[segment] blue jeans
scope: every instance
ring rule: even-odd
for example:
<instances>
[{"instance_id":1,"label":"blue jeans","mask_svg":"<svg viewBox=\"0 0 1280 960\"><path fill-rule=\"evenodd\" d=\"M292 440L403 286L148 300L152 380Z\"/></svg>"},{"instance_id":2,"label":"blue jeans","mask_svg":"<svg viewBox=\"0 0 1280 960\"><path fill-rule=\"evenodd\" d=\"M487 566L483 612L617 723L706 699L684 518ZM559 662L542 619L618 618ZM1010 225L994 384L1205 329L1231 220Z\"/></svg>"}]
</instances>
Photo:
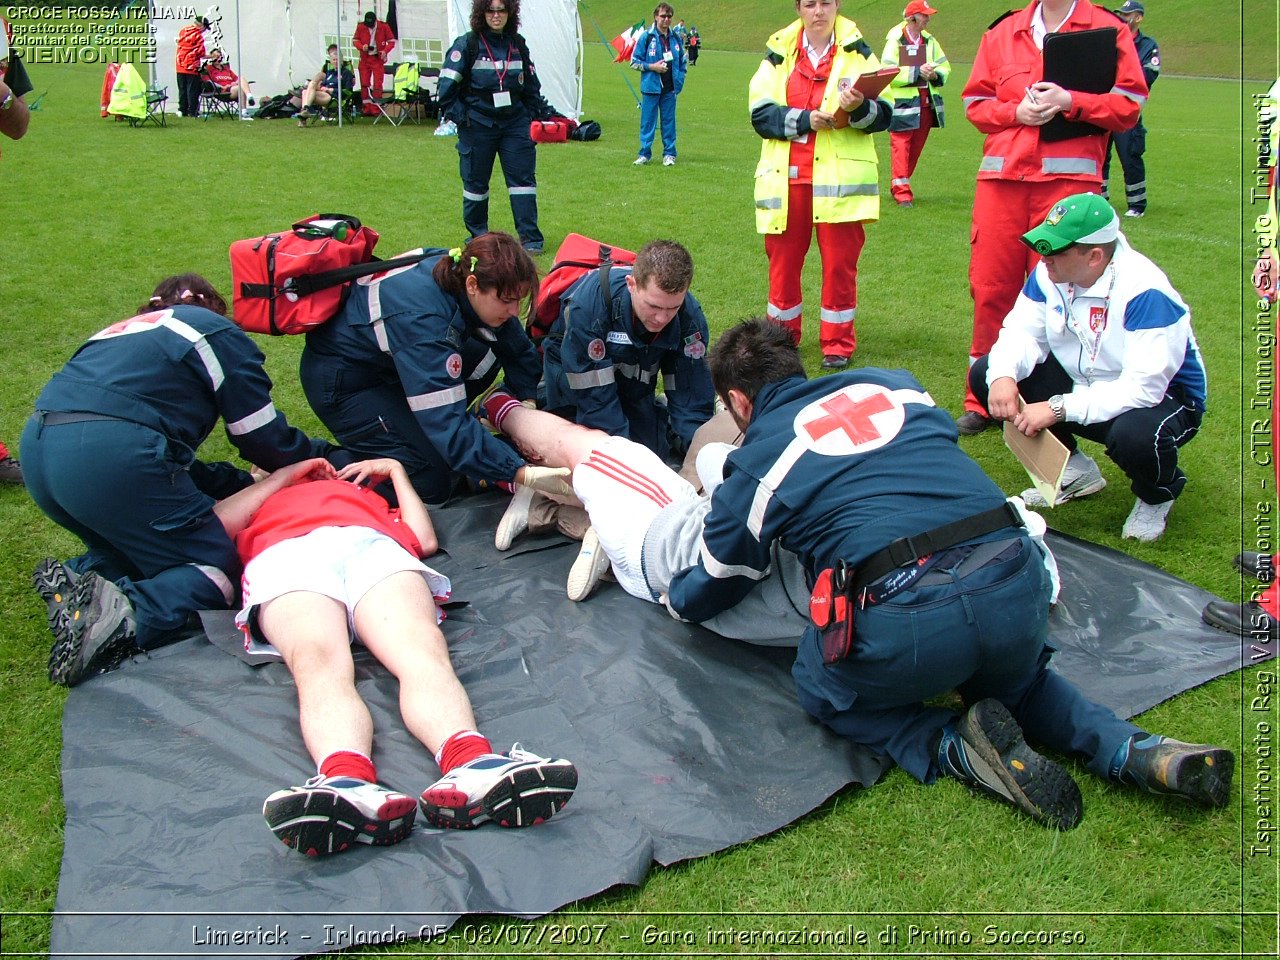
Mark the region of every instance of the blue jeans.
<instances>
[{"instance_id":1,"label":"blue jeans","mask_svg":"<svg viewBox=\"0 0 1280 960\"><path fill-rule=\"evenodd\" d=\"M957 716L952 710L924 705L924 701L956 689L966 704L993 697L1009 708L1029 741L1087 757L1090 770L1105 778L1112 757L1125 741L1142 730L1086 699L1075 687L1047 667L1053 649L1046 644L1049 583L1038 548L1021 535L1022 549L1012 558L993 562L951 582L908 589L883 603L856 611L854 653L839 664L823 665L818 632L811 626L802 637L793 673L802 706L828 727L883 756L888 756L919 781L930 783L937 777L936 744L943 726Z\"/></svg>"},{"instance_id":2,"label":"blue jeans","mask_svg":"<svg viewBox=\"0 0 1280 960\"><path fill-rule=\"evenodd\" d=\"M25 482L32 499L49 518L81 539L88 550L67 563L77 573L93 572L118 584L135 608L138 645L148 649L179 639L190 615L199 610L231 607L236 597L241 567L233 544L213 510L214 500L196 487L187 470L192 453L147 427L124 421L97 421L44 426L38 413L28 421L20 443Z\"/></svg>"},{"instance_id":3,"label":"blue jeans","mask_svg":"<svg viewBox=\"0 0 1280 960\"><path fill-rule=\"evenodd\" d=\"M659 111L661 115L661 124L664 156L676 157L676 93L668 91L658 94L642 94L641 114L639 138L640 142L639 156L651 158Z\"/></svg>"}]
</instances>

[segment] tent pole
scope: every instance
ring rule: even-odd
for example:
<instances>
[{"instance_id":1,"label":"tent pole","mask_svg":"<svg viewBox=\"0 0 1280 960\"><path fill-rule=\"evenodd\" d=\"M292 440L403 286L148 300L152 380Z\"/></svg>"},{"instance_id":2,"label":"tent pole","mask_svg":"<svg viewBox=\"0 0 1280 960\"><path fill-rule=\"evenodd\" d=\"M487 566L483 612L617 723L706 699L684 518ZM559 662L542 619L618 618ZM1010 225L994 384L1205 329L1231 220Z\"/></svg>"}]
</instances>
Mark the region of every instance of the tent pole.
<instances>
[{"instance_id":1,"label":"tent pole","mask_svg":"<svg viewBox=\"0 0 1280 960\"><path fill-rule=\"evenodd\" d=\"M335 34L339 55L337 74L338 125L340 130L343 124L343 91L342 76L343 58L341 46L341 0L335 0Z\"/></svg>"}]
</instances>

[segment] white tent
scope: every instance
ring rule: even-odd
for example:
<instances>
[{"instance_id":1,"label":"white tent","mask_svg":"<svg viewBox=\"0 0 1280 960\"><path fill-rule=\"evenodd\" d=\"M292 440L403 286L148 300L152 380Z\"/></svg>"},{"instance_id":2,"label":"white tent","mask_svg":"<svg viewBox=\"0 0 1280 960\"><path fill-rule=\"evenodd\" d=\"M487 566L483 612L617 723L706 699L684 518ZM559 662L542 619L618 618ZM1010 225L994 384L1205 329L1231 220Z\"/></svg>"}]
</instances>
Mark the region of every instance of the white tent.
<instances>
[{"instance_id":1,"label":"white tent","mask_svg":"<svg viewBox=\"0 0 1280 960\"><path fill-rule=\"evenodd\" d=\"M328 44L341 42L345 58L357 61L351 38L365 11L372 9L385 20L389 0L223 0L207 7L198 2L193 8L212 22L205 46L223 48L236 72L251 83L254 96L272 96L309 80L323 64ZM582 113L582 38L575 0L521 0L521 34L526 38L546 99L561 113L576 118ZM438 67L453 40L468 29L470 0L395 0L400 45L392 53L392 61L415 60L422 66ZM178 31L192 21L174 15L192 8L149 1L156 44L155 82L170 89L170 104L176 104L175 42Z\"/></svg>"}]
</instances>

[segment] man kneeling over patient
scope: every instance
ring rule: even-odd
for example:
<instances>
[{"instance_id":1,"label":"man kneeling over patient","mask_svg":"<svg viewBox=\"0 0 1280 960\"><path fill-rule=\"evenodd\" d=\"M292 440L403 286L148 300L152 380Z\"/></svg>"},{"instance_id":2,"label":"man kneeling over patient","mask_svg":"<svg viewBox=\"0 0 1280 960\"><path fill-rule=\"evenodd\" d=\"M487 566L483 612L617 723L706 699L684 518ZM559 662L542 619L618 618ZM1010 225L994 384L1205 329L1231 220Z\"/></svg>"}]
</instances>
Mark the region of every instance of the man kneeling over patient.
<instances>
[{"instance_id":1,"label":"man kneeling over patient","mask_svg":"<svg viewBox=\"0 0 1280 960\"><path fill-rule=\"evenodd\" d=\"M530 826L551 817L566 804L577 784L576 768L567 760L541 758L516 746L500 755L478 731L468 696L453 672L436 604L449 596L450 582L418 559L436 552L437 541L430 517L401 464L391 459L366 460L337 471L319 458L288 467L218 504L216 508L244 563L243 607L237 618L250 649L271 645L281 654L297 685L302 736L319 772L302 786L276 791L265 800L264 817L283 843L313 857L343 851L355 843L383 845L399 842L410 833L418 805L432 826L468 829L490 820L507 827ZM380 785L372 762L372 717L357 692L350 643L353 635L400 681L400 710L408 730L432 752L444 776L415 799ZM396 511L365 485L391 479L401 507Z\"/></svg>"}]
</instances>

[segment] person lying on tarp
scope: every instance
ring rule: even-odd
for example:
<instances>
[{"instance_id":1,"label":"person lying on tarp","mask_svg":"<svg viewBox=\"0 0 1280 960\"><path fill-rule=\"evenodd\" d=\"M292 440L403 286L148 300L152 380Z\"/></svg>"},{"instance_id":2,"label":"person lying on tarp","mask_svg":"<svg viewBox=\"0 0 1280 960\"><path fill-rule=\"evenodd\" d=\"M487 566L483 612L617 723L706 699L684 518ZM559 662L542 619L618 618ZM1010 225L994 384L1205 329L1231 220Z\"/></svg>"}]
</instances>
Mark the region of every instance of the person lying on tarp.
<instances>
[{"instance_id":1,"label":"person lying on tarp","mask_svg":"<svg viewBox=\"0 0 1280 960\"><path fill-rule=\"evenodd\" d=\"M203 276L187 274L164 279L137 315L96 332L43 388L20 440L26 483L33 500L50 519L82 539L87 551L66 563L47 557L34 569L33 584L45 602L54 639L49 661L50 680L69 686L115 666L137 649L150 649L178 640L196 610L228 608L235 602L240 566L230 539L214 514L214 501L253 483L250 474L227 463L204 464L195 453L221 419L231 442L248 462L268 470L323 455L345 465L351 459L326 441L313 439L292 427L274 405L263 355L251 338L227 319L225 301Z\"/></svg>"},{"instance_id":2,"label":"person lying on tarp","mask_svg":"<svg viewBox=\"0 0 1280 960\"><path fill-rule=\"evenodd\" d=\"M1076 826L1083 815L1080 791L1063 766L1033 750L1023 738L1087 758L1089 769L1100 777L1213 808L1227 804L1235 756L1225 748L1189 744L1150 734L1088 699L1048 665L1049 572L1018 511L958 444L955 423L907 371L860 368L810 381L788 332L759 318L724 332L710 353L714 388L746 436L741 448L729 454L723 482L713 496L695 565L673 576L667 602L673 613L689 621L704 622L737 603L768 573L777 544L799 556L815 589L793 672L801 704L816 719L928 784L943 774L1010 805L1044 825L1063 830ZM955 689L968 708L962 713L924 703Z\"/></svg>"},{"instance_id":3,"label":"person lying on tarp","mask_svg":"<svg viewBox=\"0 0 1280 960\"><path fill-rule=\"evenodd\" d=\"M314 412L342 443L363 457L389 457L403 464L419 496L431 504L446 502L461 479L538 485L549 470L529 465L510 445L491 435L467 406L504 373L507 386L519 399L533 403L541 371L537 352L517 316L521 303L536 296L539 276L531 258L511 235L495 231L472 240L464 247L435 253L414 265L357 281L339 313L327 323L308 332L300 364L301 383Z\"/></svg>"},{"instance_id":4,"label":"person lying on tarp","mask_svg":"<svg viewBox=\"0 0 1280 960\"><path fill-rule=\"evenodd\" d=\"M410 834L418 805L434 827L471 829L491 820L505 827L528 827L553 816L569 801L577 782L576 768L566 760L543 758L516 747L499 755L479 732L468 698L452 668L444 636L437 625L443 617L438 605L450 596L450 581L420 561L437 550L432 520L401 465L390 458L353 463L336 472L323 458L288 466L216 505L217 514L244 564L243 605L236 619L249 648L275 647L296 681L302 737L318 771L313 779L268 795L262 810L270 829L288 846L313 857L345 851L355 844L395 844ZM372 756L372 718L356 689L351 643L354 636L399 680L401 713L407 728L434 756L444 776L424 790L417 800L379 784ZM394 510L363 482L390 480L400 506Z\"/></svg>"},{"instance_id":5,"label":"person lying on tarp","mask_svg":"<svg viewBox=\"0 0 1280 960\"><path fill-rule=\"evenodd\" d=\"M585 508L591 523L566 582L569 600L586 600L610 566L619 584L632 596L655 603L667 592L671 576L696 562L708 500L643 444L575 424L545 412L529 409L500 389L484 401L486 415L495 428L515 440L521 450L549 466L571 468L574 493ZM802 612L809 598L803 570L795 557L779 549L769 575L740 602L703 625L722 636L767 645L793 646L806 621ZM729 444L707 444L697 466L705 487L711 492L721 479L720 468Z\"/></svg>"}]
</instances>

